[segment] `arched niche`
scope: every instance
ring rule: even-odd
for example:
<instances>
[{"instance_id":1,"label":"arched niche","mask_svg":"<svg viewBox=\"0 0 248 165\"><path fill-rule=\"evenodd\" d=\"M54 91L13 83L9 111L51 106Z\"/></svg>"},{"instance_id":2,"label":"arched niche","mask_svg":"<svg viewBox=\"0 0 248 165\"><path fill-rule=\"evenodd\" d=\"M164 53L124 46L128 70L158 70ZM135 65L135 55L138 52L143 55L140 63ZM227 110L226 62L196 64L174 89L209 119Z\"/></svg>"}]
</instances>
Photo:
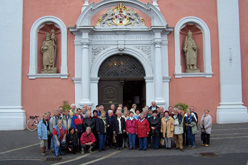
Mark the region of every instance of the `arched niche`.
<instances>
[{"instance_id":1,"label":"arched niche","mask_svg":"<svg viewBox=\"0 0 248 165\"><path fill-rule=\"evenodd\" d=\"M40 18L35 21L31 28L30 35L30 57L29 72L28 77L29 75L29 79L44 78L68 78L67 59L67 29L64 23L59 18L52 16L45 16ZM61 45L60 50L61 54L60 67L60 73L54 74L39 74L37 70L37 64L38 50L39 52L38 48L38 34L39 30L46 24L54 24L60 29L61 33Z\"/></svg>"},{"instance_id":2,"label":"arched niche","mask_svg":"<svg viewBox=\"0 0 248 165\"><path fill-rule=\"evenodd\" d=\"M204 21L199 18L193 16L189 16L189 17L182 18L177 24L174 31L175 43L175 72L174 74L176 78L189 77L205 77L209 78L212 77L213 73L212 74L211 54L211 48L210 31L207 25ZM188 24L192 25L193 24L195 25L201 30L202 34L203 50L204 68L204 72L198 73L183 73L182 70L181 59L182 45L180 42L181 40L180 35L181 29L182 29Z\"/></svg>"}]
</instances>

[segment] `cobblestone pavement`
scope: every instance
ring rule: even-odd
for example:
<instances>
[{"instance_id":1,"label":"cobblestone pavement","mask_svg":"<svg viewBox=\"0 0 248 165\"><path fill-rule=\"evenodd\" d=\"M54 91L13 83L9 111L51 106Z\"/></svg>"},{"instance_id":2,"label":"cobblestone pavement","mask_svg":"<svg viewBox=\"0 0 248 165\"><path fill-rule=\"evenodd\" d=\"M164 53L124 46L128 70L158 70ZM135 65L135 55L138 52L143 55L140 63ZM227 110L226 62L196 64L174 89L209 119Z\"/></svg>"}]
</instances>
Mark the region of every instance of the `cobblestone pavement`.
<instances>
[{"instance_id":1,"label":"cobblestone pavement","mask_svg":"<svg viewBox=\"0 0 248 165\"><path fill-rule=\"evenodd\" d=\"M0 131L0 164L24 164L42 164L63 163L78 164L86 163L101 164L110 164L123 160L118 164L133 164L140 163L147 164L151 162L158 163L165 160L172 163L176 160L186 159L194 161L202 161L208 164L208 159L213 164L216 159L216 164L245 164L248 160L248 122L243 124L228 124L222 125L214 124L210 143L210 147L205 147L201 146L200 133L196 134L196 149L191 150L186 148L183 152L175 149L169 150L161 149L157 150L149 149L147 151L131 150L126 149L119 151L112 149L108 149L103 152L96 152L82 156L80 153L74 154L68 154L62 157L62 160L58 162L54 161L46 161L46 158L54 158L54 154L52 153L45 157L40 155L39 142L37 135L37 132L31 132L26 130L22 131ZM202 156L201 153L209 153L209 152L217 154L213 158Z\"/></svg>"}]
</instances>

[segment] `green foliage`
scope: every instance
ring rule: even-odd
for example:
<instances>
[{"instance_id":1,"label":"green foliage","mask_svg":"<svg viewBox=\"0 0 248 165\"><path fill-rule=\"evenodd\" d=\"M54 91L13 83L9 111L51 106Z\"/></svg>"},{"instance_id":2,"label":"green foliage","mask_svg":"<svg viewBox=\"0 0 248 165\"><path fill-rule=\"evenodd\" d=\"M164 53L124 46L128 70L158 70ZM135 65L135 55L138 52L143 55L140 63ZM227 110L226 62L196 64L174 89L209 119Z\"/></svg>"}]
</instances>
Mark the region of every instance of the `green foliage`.
<instances>
[{"instance_id":1,"label":"green foliage","mask_svg":"<svg viewBox=\"0 0 248 165\"><path fill-rule=\"evenodd\" d=\"M174 107L176 107L180 106L180 109L183 110L184 110L185 114L188 107L189 106L183 103L177 103L177 105L176 103Z\"/></svg>"},{"instance_id":2,"label":"green foliage","mask_svg":"<svg viewBox=\"0 0 248 165\"><path fill-rule=\"evenodd\" d=\"M67 102L69 101L63 101L63 106L62 104L63 110L63 111L68 110L72 109L71 108L69 103Z\"/></svg>"}]
</instances>

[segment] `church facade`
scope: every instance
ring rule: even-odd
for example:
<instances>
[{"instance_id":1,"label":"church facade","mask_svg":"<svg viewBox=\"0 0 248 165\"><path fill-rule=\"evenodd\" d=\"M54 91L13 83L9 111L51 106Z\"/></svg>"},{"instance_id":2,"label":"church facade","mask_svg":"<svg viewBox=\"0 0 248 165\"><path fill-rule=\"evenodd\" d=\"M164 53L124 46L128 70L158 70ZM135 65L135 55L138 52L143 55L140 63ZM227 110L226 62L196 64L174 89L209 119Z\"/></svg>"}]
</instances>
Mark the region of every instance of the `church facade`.
<instances>
[{"instance_id":1,"label":"church facade","mask_svg":"<svg viewBox=\"0 0 248 165\"><path fill-rule=\"evenodd\" d=\"M193 107L200 117L204 114L204 109L209 109L214 122L222 124L248 122L248 83L247 58L248 34L246 28L248 24L245 13L248 2L240 0L208 0L200 2L196 0L179 1L167 0L94 0L74 0L69 2L65 0L45 0L41 1L23 0L3 0L0 8L1 16L1 59L2 80L0 84L1 95L0 104L0 130L10 130L25 129L25 123L29 116L37 115L41 117L43 113L50 111L51 113L65 102L70 104L75 103L78 108L86 104L94 109L96 105L103 105L107 111L111 103L117 105L121 103L129 108L135 102L140 109L154 101L165 109L178 103L183 103Z\"/></svg>"}]
</instances>

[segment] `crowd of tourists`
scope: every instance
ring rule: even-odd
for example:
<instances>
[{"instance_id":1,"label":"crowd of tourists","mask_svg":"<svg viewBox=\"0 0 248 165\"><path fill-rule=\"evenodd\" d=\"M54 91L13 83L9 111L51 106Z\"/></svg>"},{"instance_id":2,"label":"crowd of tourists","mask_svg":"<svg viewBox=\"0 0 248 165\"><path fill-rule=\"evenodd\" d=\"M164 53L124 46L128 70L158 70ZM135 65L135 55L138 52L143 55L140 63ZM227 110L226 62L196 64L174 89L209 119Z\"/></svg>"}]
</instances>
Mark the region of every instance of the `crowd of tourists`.
<instances>
[{"instance_id":1,"label":"crowd of tourists","mask_svg":"<svg viewBox=\"0 0 248 165\"><path fill-rule=\"evenodd\" d=\"M158 107L153 100L151 106L145 106L142 110L138 109L136 104L133 104L130 110L120 104L116 108L114 104L111 105L109 110L105 111L103 105L97 106L92 112L91 108L85 105L81 108L76 108L75 104L71 104L71 109L65 109L61 106L55 111L52 117L50 111L44 114L42 119L38 125L38 137L40 141L41 154L44 156L47 155L47 149L55 153L55 156L63 155L67 152L72 153L80 152L84 154L88 152L90 153L95 149L103 152L106 148L114 148L121 150L124 148L129 148L130 150L137 149L145 151L149 148L157 149L164 148L169 150L173 147L178 150L183 151L186 145L188 149L193 149L196 147L195 136L198 132L201 132L202 145L208 147L210 143L210 137L212 125L212 118L209 114L209 109L204 109L204 114L198 121L198 114L194 111L194 107L187 108L186 112L179 106L175 107L169 106L168 110L164 110L164 107Z\"/></svg>"}]
</instances>

